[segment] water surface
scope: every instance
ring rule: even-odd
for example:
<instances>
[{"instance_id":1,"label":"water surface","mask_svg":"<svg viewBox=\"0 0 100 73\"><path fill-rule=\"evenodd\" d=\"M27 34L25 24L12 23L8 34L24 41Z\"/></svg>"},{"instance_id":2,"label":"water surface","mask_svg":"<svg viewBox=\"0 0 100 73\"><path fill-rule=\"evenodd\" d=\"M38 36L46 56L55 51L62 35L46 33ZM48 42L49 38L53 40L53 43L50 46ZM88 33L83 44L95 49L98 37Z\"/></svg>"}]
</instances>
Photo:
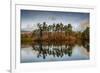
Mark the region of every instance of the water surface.
<instances>
[{"instance_id":1,"label":"water surface","mask_svg":"<svg viewBox=\"0 0 100 73\"><path fill-rule=\"evenodd\" d=\"M89 50L87 45L77 45L79 44L71 45L65 44L55 45L53 44L45 45L41 43L40 43L36 45L26 46L21 48L21 63L35 62L39 62L52 61L64 61L79 60L88 60L89 58Z\"/></svg>"}]
</instances>

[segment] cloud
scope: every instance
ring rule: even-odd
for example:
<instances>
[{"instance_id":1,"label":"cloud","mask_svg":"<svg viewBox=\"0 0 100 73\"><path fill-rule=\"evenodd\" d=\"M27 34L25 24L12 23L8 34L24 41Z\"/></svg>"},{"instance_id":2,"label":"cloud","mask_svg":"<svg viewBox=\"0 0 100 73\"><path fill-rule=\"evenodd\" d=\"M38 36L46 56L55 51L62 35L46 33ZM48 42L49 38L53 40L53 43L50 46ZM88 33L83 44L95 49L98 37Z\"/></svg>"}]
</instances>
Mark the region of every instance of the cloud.
<instances>
[{"instance_id":1,"label":"cloud","mask_svg":"<svg viewBox=\"0 0 100 73\"><path fill-rule=\"evenodd\" d=\"M79 27L78 27L80 31L84 31L88 26L89 28L89 20L84 20L81 22L80 23Z\"/></svg>"},{"instance_id":2,"label":"cloud","mask_svg":"<svg viewBox=\"0 0 100 73\"><path fill-rule=\"evenodd\" d=\"M28 24L27 25L23 25L21 26L21 30L30 31L32 31L38 27L34 24L34 25L29 24L31 25Z\"/></svg>"}]
</instances>

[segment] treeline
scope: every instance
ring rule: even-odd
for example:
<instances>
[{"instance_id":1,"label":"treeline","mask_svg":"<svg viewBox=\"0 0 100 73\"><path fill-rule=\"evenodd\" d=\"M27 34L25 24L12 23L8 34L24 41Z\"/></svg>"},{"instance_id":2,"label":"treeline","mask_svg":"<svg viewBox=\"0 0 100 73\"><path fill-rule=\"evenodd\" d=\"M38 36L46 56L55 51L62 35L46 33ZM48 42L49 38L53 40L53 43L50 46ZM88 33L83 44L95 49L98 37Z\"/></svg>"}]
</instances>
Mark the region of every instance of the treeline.
<instances>
[{"instance_id":1,"label":"treeline","mask_svg":"<svg viewBox=\"0 0 100 73\"><path fill-rule=\"evenodd\" d=\"M28 44L28 42L32 43L41 41L44 42L50 42L63 43L63 42L66 43L74 43L81 40L81 41L84 40L88 41L89 43L89 27L86 28L83 32L79 31L77 31L77 32L72 30L73 28L71 24L65 25L63 23L59 23L55 24L55 23L51 25L49 25L45 22L41 23L43 24L38 23L37 26L38 28L34 30L33 29L32 36L31 34L29 38L26 34L26 37L24 33L24 36L22 33L21 38L21 42L23 43L27 42Z\"/></svg>"}]
</instances>

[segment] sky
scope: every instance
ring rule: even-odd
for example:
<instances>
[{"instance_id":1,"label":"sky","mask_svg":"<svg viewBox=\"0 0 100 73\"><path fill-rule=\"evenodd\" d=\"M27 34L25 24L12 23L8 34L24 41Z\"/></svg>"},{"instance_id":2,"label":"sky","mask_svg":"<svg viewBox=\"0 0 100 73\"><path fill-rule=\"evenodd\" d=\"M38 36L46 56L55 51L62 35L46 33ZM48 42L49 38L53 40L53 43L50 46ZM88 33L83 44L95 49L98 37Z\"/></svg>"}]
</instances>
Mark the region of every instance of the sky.
<instances>
[{"instance_id":1,"label":"sky","mask_svg":"<svg viewBox=\"0 0 100 73\"><path fill-rule=\"evenodd\" d=\"M62 12L58 11L60 12L56 11L46 11L32 10L21 10L21 16L20 14L21 18L21 30L30 31L35 30L33 29L37 29L37 23L41 23L41 25L44 21L45 23L46 21L47 25L52 25L54 23L61 23L61 21L64 25L68 25L69 23L73 26L73 30L76 31L83 31L88 25L89 27L89 13L85 13L73 12Z\"/></svg>"}]
</instances>

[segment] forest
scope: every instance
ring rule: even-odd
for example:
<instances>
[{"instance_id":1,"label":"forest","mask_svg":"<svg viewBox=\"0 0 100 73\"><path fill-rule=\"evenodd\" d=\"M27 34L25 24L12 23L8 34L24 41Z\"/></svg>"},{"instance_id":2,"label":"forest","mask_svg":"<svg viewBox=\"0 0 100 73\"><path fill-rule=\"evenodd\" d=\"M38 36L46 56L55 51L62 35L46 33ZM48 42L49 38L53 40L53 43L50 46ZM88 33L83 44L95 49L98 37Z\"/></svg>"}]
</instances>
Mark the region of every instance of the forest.
<instances>
[{"instance_id":1,"label":"forest","mask_svg":"<svg viewBox=\"0 0 100 73\"><path fill-rule=\"evenodd\" d=\"M54 44L71 44L80 43L78 44L82 43L87 42L89 43L89 27L88 27L83 31L74 31L72 25L70 24L64 25L63 23L59 23L55 24L56 23L48 25L46 22L41 23L43 24L39 23L37 25L38 28L33 30L31 33L32 34L22 34L21 32L21 44L33 44L33 45L37 43L41 42L45 44L51 43Z\"/></svg>"}]
</instances>

